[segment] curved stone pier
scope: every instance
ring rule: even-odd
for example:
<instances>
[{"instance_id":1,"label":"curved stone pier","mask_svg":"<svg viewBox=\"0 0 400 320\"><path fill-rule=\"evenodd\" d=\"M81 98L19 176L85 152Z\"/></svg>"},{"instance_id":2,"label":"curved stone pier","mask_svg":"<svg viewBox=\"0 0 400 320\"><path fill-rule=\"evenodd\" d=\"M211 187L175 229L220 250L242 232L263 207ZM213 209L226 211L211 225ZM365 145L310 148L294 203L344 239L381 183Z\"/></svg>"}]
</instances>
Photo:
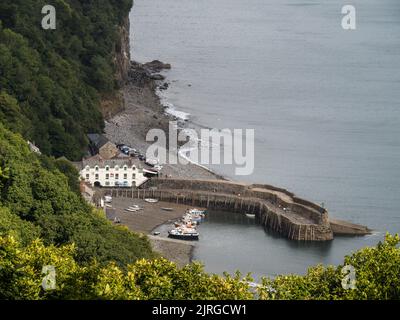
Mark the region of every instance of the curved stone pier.
<instances>
[{"instance_id":1,"label":"curved stone pier","mask_svg":"<svg viewBox=\"0 0 400 320\"><path fill-rule=\"evenodd\" d=\"M156 198L160 200L193 206L198 206L218 210L255 214L263 226L268 229L273 230L292 240L315 241L325 241L333 239L333 233L326 209L314 203L297 197L292 193L284 189L277 188L269 185L249 184L220 180L160 179L151 179L143 189L110 189L113 196L120 196L136 198Z\"/></svg>"}]
</instances>

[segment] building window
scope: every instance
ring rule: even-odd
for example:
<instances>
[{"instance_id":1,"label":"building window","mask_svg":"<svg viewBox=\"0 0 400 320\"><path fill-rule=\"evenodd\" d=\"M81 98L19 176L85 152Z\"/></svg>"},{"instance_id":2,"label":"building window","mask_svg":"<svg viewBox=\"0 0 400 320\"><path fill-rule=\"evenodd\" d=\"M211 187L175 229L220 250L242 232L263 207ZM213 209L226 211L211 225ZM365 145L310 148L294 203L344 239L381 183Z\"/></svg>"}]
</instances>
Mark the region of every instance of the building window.
<instances>
[{"instance_id":1,"label":"building window","mask_svg":"<svg viewBox=\"0 0 400 320\"><path fill-rule=\"evenodd\" d=\"M107 171L109 171L109 166L106 166L105 169Z\"/></svg>"},{"instance_id":2,"label":"building window","mask_svg":"<svg viewBox=\"0 0 400 320\"><path fill-rule=\"evenodd\" d=\"M99 171L99 167L97 166L95 166L95 171Z\"/></svg>"},{"instance_id":3,"label":"building window","mask_svg":"<svg viewBox=\"0 0 400 320\"><path fill-rule=\"evenodd\" d=\"M90 175L88 174L86 174L86 180L89 180Z\"/></svg>"},{"instance_id":4,"label":"building window","mask_svg":"<svg viewBox=\"0 0 400 320\"><path fill-rule=\"evenodd\" d=\"M118 180L119 178L119 174L115 174L115 179Z\"/></svg>"},{"instance_id":5,"label":"building window","mask_svg":"<svg viewBox=\"0 0 400 320\"><path fill-rule=\"evenodd\" d=\"M132 179L136 179L136 174L134 172L132 175Z\"/></svg>"},{"instance_id":6,"label":"building window","mask_svg":"<svg viewBox=\"0 0 400 320\"><path fill-rule=\"evenodd\" d=\"M125 172L127 170L127 166L126 165L123 167Z\"/></svg>"},{"instance_id":7,"label":"building window","mask_svg":"<svg viewBox=\"0 0 400 320\"><path fill-rule=\"evenodd\" d=\"M107 179L105 180L109 180L109 174L106 174L105 178Z\"/></svg>"},{"instance_id":8,"label":"building window","mask_svg":"<svg viewBox=\"0 0 400 320\"><path fill-rule=\"evenodd\" d=\"M117 166L119 165L115 166L115 170L118 171L119 170L119 166Z\"/></svg>"},{"instance_id":9,"label":"building window","mask_svg":"<svg viewBox=\"0 0 400 320\"><path fill-rule=\"evenodd\" d=\"M125 172L124 177L124 179L127 179L127 174Z\"/></svg>"},{"instance_id":10,"label":"building window","mask_svg":"<svg viewBox=\"0 0 400 320\"><path fill-rule=\"evenodd\" d=\"M85 169L87 170L85 171L87 171L91 170L90 169L89 165L88 167L87 165Z\"/></svg>"},{"instance_id":11,"label":"building window","mask_svg":"<svg viewBox=\"0 0 400 320\"><path fill-rule=\"evenodd\" d=\"M95 174L95 179L98 180L99 179L99 175L97 174Z\"/></svg>"},{"instance_id":12,"label":"building window","mask_svg":"<svg viewBox=\"0 0 400 320\"><path fill-rule=\"evenodd\" d=\"M108 182L107 180L105 183L106 186L109 186L110 184L109 180Z\"/></svg>"},{"instance_id":13,"label":"building window","mask_svg":"<svg viewBox=\"0 0 400 320\"><path fill-rule=\"evenodd\" d=\"M135 181L132 181L132 186L136 186L136 185Z\"/></svg>"},{"instance_id":14,"label":"building window","mask_svg":"<svg viewBox=\"0 0 400 320\"><path fill-rule=\"evenodd\" d=\"M136 167L134 166L132 166L132 170L136 170Z\"/></svg>"}]
</instances>

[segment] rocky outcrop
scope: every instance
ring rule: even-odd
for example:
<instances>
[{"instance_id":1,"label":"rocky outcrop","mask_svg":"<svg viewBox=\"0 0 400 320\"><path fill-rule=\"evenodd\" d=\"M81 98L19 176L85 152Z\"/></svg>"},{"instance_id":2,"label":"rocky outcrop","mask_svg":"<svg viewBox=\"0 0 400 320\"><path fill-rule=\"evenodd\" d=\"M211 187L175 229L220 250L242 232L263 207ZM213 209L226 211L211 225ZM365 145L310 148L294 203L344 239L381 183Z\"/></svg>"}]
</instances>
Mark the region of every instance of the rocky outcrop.
<instances>
[{"instance_id":1,"label":"rocky outcrop","mask_svg":"<svg viewBox=\"0 0 400 320\"><path fill-rule=\"evenodd\" d=\"M154 81L160 81L165 80L165 76L158 73L164 69L168 69L171 67L170 64L165 64L157 60L151 62L143 64L133 61L130 64L128 75L128 79L129 83L137 87L144 88L146 85L154 87L151 89L154 89L155 85ZM165 84L162 85L165 86Z\"/></svg>"},{"instance_id":2,"label":"rocky outcrop","mask_svg":"<svg viewBox=\"0 0 400 320\"><path fill-rule=\"evenodd\" d=\"M144 67L152 73L158 73L165 69L171 69L171 65L167 63L164 63L158 60L153 60L153 61L145 63L144 66Z\"/></svg>"}]
</instances>

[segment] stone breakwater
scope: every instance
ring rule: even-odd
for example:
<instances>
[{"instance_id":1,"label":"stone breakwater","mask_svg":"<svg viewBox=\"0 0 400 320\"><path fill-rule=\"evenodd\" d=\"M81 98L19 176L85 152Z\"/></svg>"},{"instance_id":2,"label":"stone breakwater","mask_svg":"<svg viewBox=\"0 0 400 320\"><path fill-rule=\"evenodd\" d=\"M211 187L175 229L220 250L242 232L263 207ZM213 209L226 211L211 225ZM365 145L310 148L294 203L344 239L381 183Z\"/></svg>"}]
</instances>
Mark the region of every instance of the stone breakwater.
<instances>
[{"instance_id":1,"label":"stone breakwater","mask_svg":"<svg viewBox=\"0 0 400 320\"><path fill-rule=\"evenodd\" d=\"M111 189L113 196L123 196L135 198L146 198L150 197L165 201L192 206L198 206L216 210L254 214L265 228L277 232L291 240L312 241L325 241L333 239L334 233L329 219L327 210L316 204L298 197L286 190L268 185L238 183L229 181L213 180L166 179L153 179L147 183L145 189ZM351 226L346 234L355 234L360 235L369 233L368 229L362 226L346 223L342 227Z\"/></svg>"}]
</instances>

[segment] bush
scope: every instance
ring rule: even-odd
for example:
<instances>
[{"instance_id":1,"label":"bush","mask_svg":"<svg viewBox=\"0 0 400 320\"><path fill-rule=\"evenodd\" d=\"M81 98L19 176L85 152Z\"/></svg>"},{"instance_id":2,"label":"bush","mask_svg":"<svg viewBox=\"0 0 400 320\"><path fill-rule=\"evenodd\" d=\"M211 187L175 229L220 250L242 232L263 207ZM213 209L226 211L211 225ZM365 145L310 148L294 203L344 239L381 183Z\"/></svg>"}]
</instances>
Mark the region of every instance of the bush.
<instances>
[{"instance_id":1,"label":"bush","mask_svg":"<svg viewBox=\"0 0 400 320\"><path fill-rule=\"evenodd\" d=\"M264 278L262 284L256 291L250 288L249 281L253 281L250 276L242 278L240 274L219 276L206 274L201 264L195 263L179 268L173 263L165 259L138 260L122 269L113 262L103 266L94 261L82 267L76 261L77 249L73 244L59 247L53 246L45 246L41 240L36 240L26 247L11 236L0 237L0 298L11 299L96 299L119 300L150 299L220 299L224 300L271 299L400 299L399 271L400 261L399 236L387 235L385 241L374 248L362 249L350 256L345 257L345 264L353 264L357 273L356 289L344 290L341 284L343 277L341 271L343 266L325 268L321 266L312 267L305 276L291 275L268 279ZM54 266L56 273L56 286L54 290L44 290L41 285L43 280L42 267L49 265Z\"/></svg>"},{"instance_id":2,"label":"bush","mask_svg":"<svg viewBox=\"0 0 400 320\"><path fill-rule=\"evenodd\" d=\"M81 264L89 263L92 259L96 259L101 265L113 261L122 267L141 258L153 258L154 254L146 237L142 237L123 228L113 226L104 216L100 216L81 196L78 189L76 171L66 160L56 160L30 152L26 142L19 136L10 132L0 124L0 234L12 234L25 243L34 238L40 236L46 245L60 245L74 242L76 246L76 261ZM61 173L59 169L67 169L68 177Z\"/></svg>"}]
</instances>

